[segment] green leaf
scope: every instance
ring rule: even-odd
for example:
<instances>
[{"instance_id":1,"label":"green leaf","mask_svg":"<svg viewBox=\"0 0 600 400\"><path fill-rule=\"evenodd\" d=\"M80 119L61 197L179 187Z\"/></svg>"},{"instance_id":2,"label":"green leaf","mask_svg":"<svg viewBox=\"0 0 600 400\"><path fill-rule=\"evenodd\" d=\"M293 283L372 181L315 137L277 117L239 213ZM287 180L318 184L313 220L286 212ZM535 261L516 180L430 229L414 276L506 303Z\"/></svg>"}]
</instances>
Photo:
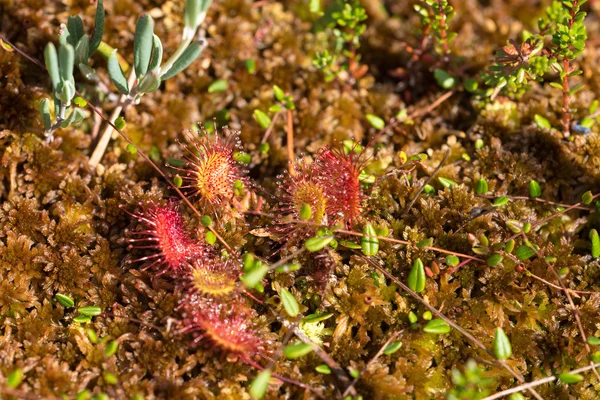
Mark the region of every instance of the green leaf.
<instances>
[{"instance_id":1,"label":"green leaf","mask_svg":"<svg viewBox=\"0 0 600 400\"><path fill-rule=\"evenodd\" d=\"M255 263L253 268L244 274L240 279L245 286L250 289L258 285L263 279L266 275L269 270L267 266L260 263Z\"/></svg>"},{"instance_id":2,"label":"green leaf","mask_svg":"<svg viewBox=\"0 0 600 400\"><path fill-rule=\"evenodd\" d=\"M333 236L316 236L318 237L313 237L306 240L305 243L305 247L308 251L312 252L316 252L321 250L325 247L334 239Z\"/></svg>"},{"instance_id":3,"label":"green leaf","mask_svg":"<svg viewBox=\"0 0 600 400\"><path fill-rule=\"evenodd\" d=\"M69 297L65 295L58 293L60 294L56 294L55 297L60 304L66 308L69 308L74 306L74 301Z\"/></svg>"},{"instance_id":4,"label":"green leaf","mask_svg":"<svg viewBox=\"0 0 600 400\"><path fill-rule=\"evenodd\" d=\"M82 307L77 310L80 314L87 316L91 316L90 317L99 315L102 313L102 309L100 307L94 306L85 306L87 307Z\"/></svg>"},{"instance_id":5,"label":"green leaf","mask_svg":"<svg viewBox=\"0 0 600 400\"><path fill-rule=\"evenodd\" d=\"M279 293L282 301L283 306L287 314L292 317L296 317L299 313L299 305L295 297L286 289L282 289Z\"/></svg>"},{"instance_id":6,"label":"green leaf","mask_svg":"<svg viewBox=\"0 0 600 400\"><path fill-rule=\"evenodd\" d=\"M90 342L94 343L94 344L98 342L98 337L96 331L93 329L90 328L86 330L86 333Z\"/></svg>"},{"instance_id":7,"label":"green leaf","mask_svg":"<svg viewBox=\"0 0 600 400\"><path fill-rule=\"evenodd\" d=\"M310 205L305 203L305 204L302 205L299 215L300 219L306 221L310 220L312 217L312 209Z\"/></svg>"},{"instance_id":8,"label":"green leaf","mask_svg":"<svg viewBox=\"0 0 600 400\"><path fill-rule=\"evenodd\" d=\"M89 51L89 36L86 34L81 37L75 48L75 62L77 65L82 64L87 65L89 56L88 57Z\"/></svg>"},{"instance_id":9,"label":"green leaf","mask_svg":"<svg viewBox=\"0 0 600 400\"><path fill-rule=\"evenodd\" d=\"M534 117L534 121L537 126L542 129L551 129L551 125L549 121L544 117L538 114L535 114Z\"/></svg>"},{"instance_id":10,"label":"green leaf","mask_svg":"<svg viewBox=\"0 0 600 400\"><path fill-rule=\"evenodd\" d=\"M205 237L206 242L210 245L214 245L216 243L217 239L216 235L211 231L210 230L206 232Z\"/></svg>"},{"instance_id":11,"label":"green leaf","mask_svg":"<svg viewBox=\"0 0 600 400\"><path fill-rule=\"evenodd\" d=\"M530 191L530 195L532 198L536 198L540 196L541 196L542 193L541 188L538 182L534 180L531 180L529 185Z\"/></svg>"},{"instance_id":12,"label":"green leaf","mask_svg":"<svg viewBox=\"0 0 600 400\"><path fill-rule=\"evenodd\" d=\"M46 131L50 130L52 126L52 119L51 117L49 103L50 105L49 99L45 98L39 102L38 106L38 110L42 119L42 122Z\"/></svg>"},{"instance_id":13,"label":"green leaf","mask_svg":"<svg viewBox=\"0 0 600 400\"><path fill-rule=\"evenodd\" d=\"M498 265L503 260L503 256L499 254L492 254L489 258L488 256L487 262L488 266L493 267Z\"/></svg>"},{"instance_id":14,"label":"green leaf","mask_svg":"<svg viewBox=\"0 0 600 400\"><path fill-rule=\"evenodd\" d=\"M9 373L6 381L6 385L10 388L14 389L18 387L21 383L23 379L24 375L22 370L20 369L15 369Z\"/></svg>"},{"instance_id":15,"label":"green leaf","mask_svg":"<svg viewBox=\"0 0 600 400\"><path fill-rule=\"evenodd\" d=\"M522 261L526 260L530 258L536 254L534 250L530 247L526 245L522 245L516 250L515 254L520 261Z\"/></svg>"},{"instance_id":16,"label":"green leaf","mask_svg":"<svg viewBox=\"0 0 600 400\"><path fill-rule=\"evenodd\" d=\"M136 27L134 41L134 67L136 75L139 78L147 73L150 61L152 55L153 43L153 35L154 23L152 17L148 14L145 13L140 16L137 22Z\"/></svg>"},{"instance_id":17,"label":"green leaf","mask_svg":"<svg viewBox=\"0 0 600 400\"><path fill-rule=\"evenodd\" d=\"M444 334L449 333L451 329L449 325L443 320L439 319L433 319L426 324L424 328L423 327L424 332L438 334Z\"/></svg>"},{"instance_id":18,"label":"green leaf","mask_svg":"<svg viewBox=\"0 0 600 400\"><path fill-rule=\"evenodd\" d=\"M594 346L600 345L600 338L593 336L589 336L587 340L590 345L596 345Z\"/></svg>"},{"instance_id":19,"label":"green leaf","mask_svg":"<svg viewBox=\"0 0 600 400\"><path fill-rule=\"evenodd\" d=\"M247 59L245 62L245 66L248 73L253 74L256 72L256 63L254 59Z\"/></svg>"},{"instance_id":20,"label":"green leaf","mask_svg":"<svg viewBox=\"0 0 600 400\"><path fill-rule=\"evenodd\" d=\"M127 152L133 155L137 154L137 148L132 144L127 144L126 149Z\"/></svg>"},{"instance_id":21,"label":"green leaf","mask_svg":"<svg viewBox=\"0 0 600 400\"><path fill-rule=\"evenodd\" d=\"M446 71L438 68L434 70L434 76L439 86L440 86L445 89L451 89L455 86L456 82L456 79Z\"/></svg>"},{"instance_id":22,"label":"green leaf","mask_svg":"<svg viewBox=\"0 0 600 400\"><path fill-rule=\"evenodd\" d=\"M208 93L213 93L226 91L228 88L228 82L225 80L216 80L209 85L208 89Z\"/></svg>"},{"instance_id":23,"label":"green leaf","mask_svg":"<svg viewBox=\"0 0 600 400\"><path fill-rule=\"evenodd\" d=\"M255 379L251 383L249 392L252 399L257 400L262 399L265 395L267 391L270 379L271 379L271 369L265 369L259 373Z\"/></svg>"},{"instance_id":24,"label":"green leaf","mask_svg":"<svg viewBox=\"0 0 600 400\"><path fill-rule=\"evenodd\" d=\"M67 118L61 122L60 126L64 128L65 128L73 124L75 124L80 123L85 117L85 113L80 109L76 108L71 111L71 112Z\"/></svg>"},{"instance_id":25,"label":"green leaf","mask_svg":"<svg viewBox=\"0 0 600 400\"><path fill-rule=\"evenodd\" d=\"M314 348L310 344L304 343L297 343L295 344L287 345L283 351L286 358L291 359L296 359L306 355L312 352Z\"/></svg>"},{"instance_id":26,"label":"green leaf","mask_svg":"<svg viewBox=\"0 0 600 400\"><path fill-rule=\"evenodd\" d=\"M417 242L416 246L418 249L422 249L431 246L433 243L433 238L427 238Z\"/></svg>"},{"instance_id":27,"label":"green leaf","mask_svg":"<svg viewBox=\"0 0 600 400\"><path fill-rule=\"evenodd\" d=\"M310 314L305 317L301 320L305 323L316 323L321 322L330 318L335 314L331 313L326 313L322 314L318 313L313 313L315 314Z\"/></svg>"},{"instance_id":28,"label":"green leaf","mask_svg":"<svg viewBox=\"0 0 600 400\"><path fill-rule=\"evenodd\" d=\"M272 120L271 119L267 114L262 111L258 109L255 109L253 113L255 119L258 123L263 129L267 129L271 124Z\"/></svg>"},{"instance_id":29,"label":"green leaf","mask_svg":"<svg viewBox=\"0 0 600 400\"><path fill-rule=\"evenodd\" d=\"M563 89L563 85L561 83L555 82L550 82L549 85L556 88L561 90ZM561 69L562 71L562 68Z\"/></svg>"},{"instance_id":30,"label":"green leaf","mask_svg":"<svg viewBox=\"0 0 600 400\"><path fill-rule=\"evenodd\" d=\"M458 257L454 255L448 255L446 258L446 264L449 266L454 267L458 265L460 261Z\"/></svg>"},{"instance_id":31,"label":"green leaf","mask_svg":"<svg viewBox=\"0 0 600 400\"><path fill-rule=\"evenodd\" d=\"M426 276L424 266L420 258L417 258L414 262L411 270L408 277L408 285L410 289L418 293L423 291L425 287L426 280Z\"/></svg>"},{"instance_id":32,"label":"green leaf","mask_svg":"<svg viewBox=\"0 0 600 400\"><path fill-rule=\"evenodd\" d=\"M104 353L105 357L110 357L115 354L118 349L118 342L113 340L114 341L110 341L106 346Z\"/></svg>"},{"instance_id":33,"label":"green leaf","mask_svg":"<svg viewBox=\"0 0 600 400\"><path fill-rule=\"evenodd\" d=\"M84 32L83 21L78 15L68 16L67 27L69 33L69 37L67 39L69 44L75 48L78 43L83 36Z\"/></svg>"},{"instance_id":34,"label":"green leaf","mask_svg":"<svg viewBox=\"0 0 600 400\"><path fill-rule=\"evenodd\" d=\"M314 14L321 14L321 9L320 0L309 0L309 11Z\"/></svg>"},{"instance_id":35,"label":"green leaf","mask_svg":"<svg viewBox=\"0 0 600 400\"><path fill-rule=\"evenodd\" d=\"M283 101L285 97L285 93L279 86L275 85L273 85L273 89L274 97L275 97L277 101Z\"/></svg>"},{"instance_id":36,"label":"green leaf","mask_svg":"<svg viewBox=\"0 0 600 400\"><path fill-rule=\"evenodd\" d=\"M203 20L205 16L206 12L210 5L212 0L186 0L185 5L184 20L186 29L191 31L195 31L196 29Z\"/></svg>"},{"instance_id":37,"label":"green leaf","mask_svg":"<svg viewBox=\"0 0 600 400\"><path fill-rule=\"evenodd\" d=\"M560 374L559 375L559 380L567 384L575 384L580 382L583 381L584 377L583 376L579 374L567 373L562 373Z\"/></svg>"},{"instance_id":38,"label":"green leaf","mask_svg":"<svg viewBox=\"0 0 600 400\"><path fill-rule=\"evenodd\" d=\"M104 31L104 26L105 12L103 2L103 0L98 0L97 5L95 16L95 25L94 29L89 45L89 51L88 58L92 56L93 54L98 48L101 42Z\"/></svg>"},{"instance_id":39,"label":"green leaf","mask_svg":"<svg viewBox=\"0 0 600 400\"><path fill-rule=\"evenodd\" d=\"M414 324L418 321L418 317L417 316L414 312L410 311L408 315L409 322L412 324Z\"/></svg>"},{"instance_id":40,"label":"green leaf","mask_svg":"<svg viewBox=\"0 0 600 400\"><path fill-rule=\"evenodd\" d=\"M391 342L393 343L389 343L384 350L383 353L387 355L390 355L396 352L402 347L402 343L400 342Z\"/></svg>"},{"instance_id":41,"label":"green leaf","mask_svg":"<svg viewBox=\"0 0 600 400\"><path fill-rule=\"evenodd\" d=\"M159 37L155 34L153 34L152 54L148 69L150 71L154 71L158 67L159 67L162 61L163 53L163 48L162 43Z\"/></svg>"},{"instance_id":42,"label":"green leaf","mask_svg":"<svg viewBox=\"0 0 600 400\"><path fill-rule=\"evenodd\" d=\"M207 215L205 215L201 217L200 222L201 222L203 226L208 227L212 225L212 221L213 222L211 217Z\"/></svg>"},{"instance_id":43,"label":"green leaf","mask_svg":"<svg viewBox=\"0 0 600 400\"><path fill-rule=\"evenodd\" d=\"M74 47L69 44L60 45L58 54L59 58L59 72L60 78L62 82L69 81L73 83L74 55Z\"/></svg>"},{"instance_id":44,"label":"green leaf","mask_svg":"<svg viewBox=\"0 0 600 400\"><path fill-rule=\"evenodd\" d=\"M482 195L487 193L489 189L488 188L488 184L486 180L482 178L478 180L476 187L476 193Z\"/></svg>"},{"instance_id":45,"label":"green leaf","mask_svg":"<svg viewBox=\"0 0 600 400\"><path fill-rule=\"evenodd\" d=\"M379 249L379 240L375 236L377 235L375 230L372 225L373 224L368 223L364 228L363 232L365 236L361 237L361 245L363 253L367 256L372 256L376 255Z\"/></svg>"},{"instance_id":46,"label":"green leaf","mask_svg":"<svg viewBox=\"0 0 600 400\"><path fill-rule=\"evenodd\" d=\"M438 180L445 188L451 188L458 183L450 179L442 177L439 177Z\"/></svg>"},{"instance_id":47,"label":"green leaf","mask_svg":"<svg viewBox=\"0 0 600 400\"><path fill-rule=\"evenodd\" d=\"M74 318L73 317L73 321L79 323L87 323L91 321L91 317L86 315L80 315Z\"/></svg>"},{"instance_id":48,"label":"green leaf","mask_svg":"<svg viewBox=\"0 0 600 400\"><path fill-rule=\"evenodd\" d=\"M56 90L60 81L59 69L57 52L55 47L53 43L49 42L46 46L44 51L44 55L45 65L47 69L49 75L51 79L53 90Z\"/></svg>"},{"instance_id":49,"label":"green leaf","mask_svg":"<svg viewBox=\"0 0 600 400\"><path fill-rule=\"evenodd\" d=\"M160 86L161 82L160 75L156 72L150 72L145 75L142 78L139 82L137 89L138 93L150 93L157 90Z\"/></svg>"},{"instance_id":50,"label":"green leaf","mask_svg":"<svg viewBox=\"0 0 600 400\"><path fill-rule=\"evenodd\" d=\"M506 205L509 201L510 200L508 197L504 196L501 196L496 198L492 205L495 207L500 207Z\"/></svg>"},{"instance_id":51,"label":"green leaf","mask_svg":"<svg viewBox=\"0 0 600 400\"><path fill-rule=\"evenodd\" d=\"M204 42L201 44L196 41L191 44L186 49L181 56L177 59L173 65L169 70L164 72L160 79L164 80L169 79L185 69L201 54L205 46Z\"/></svg>"},{"instance_id":52,"label":"green leaf","mask_svg":"<svg viewBox=\"0 0 600 400\"><path fill-rule=\"evenodd\" d=\"M514 393L509 396L508 400L526 400L526 398L520 393Z\"/></svg>"},{"instance_id":53,"label":"green leaf","mask_svg":"<svg viewBox=\"0 0 600 400\"><path fill-rule=\"evenodd\" d=\"M315 368L315 371L319 373L324 374L326 375L331 374L331 369L325 364L321 364Z\"/></svg>"},{"instance_id":54,"label":"green leaf","mask_svg":"<svg viewBox=\"0 0 600 400\"><path fill-rule=\"evenodd\" d=\"M126 125L126 121L125 121L124 117L120 116L114 122L114 124L118 130L122 130Z\"/></svg>"},{"instance_id":55,"label":"green leaf","mask_svg":"<svg viewBox=\"0 0 600 400\"><path fill-rule=\"evenodd\" d=\"M589 236L591 241L591 254L593 258L597 258L600 257L600 237L596 229L591 229L590 232Z\"/></svg>"},{"instance_id":56,"label":"green leaf","mask_svg":"<svg viewBox=\"0 0 600 400\"><path fill-rule=\"evenodd\" d=\"M594 198L591 191L586 191L582 196L582 200L583 204L590 205Z\"/></svg>"},{"instance_id":57,"label":"green leaf","mask_svg":"<svg viewBox=\"0 0 600 400\"><path fill-rule=\"evenodd\" d=\"M380 130L384 128L385 124L384 120L377 116L372 114L368 114L367 113L366 118L373 127Z\"/></svg>"},{"instance_id":58,"label":"green leaf","mask_svg":"<svg viewBox=\"0 0 600 400\"><path fill-rule=\"evenodd\" d=\"M478 84L477 80L470 78L465 80L464 85L467 92L474 93L478 88Z\"/></svg>"},{"instance_id":59,"label":"green leaf","mask_svg":"<svg viewBox=\"0 0 600 400\"><path fill-rule=\"evenodd\" d=\"M114 49L108 58L107 67L110 78L113 83L120 93L125 95L129 94L129 86L127 80L123 71L120 65L116 53Z\"/></svg>"},{"instance_id":60,"label":"green leaf","mask_svg":"<svg viewBox=\"0 0 600 400\"><path fill-rule=\"evenodd\" d=\"M505 333L502 328L498 327L495 332L494 340L493 345L493 350L495 357L499 360L505 360L509 358L512 354L512 347L508 337Z\"/></svg>"},{"instance_id":61,"label":"green leaf","mask_svg":"<svg viewBox=\"0 0 600 400\"><path fill-rule=\"evenodd\" d=\"M79 106L80 107L86 107L87 105L87 101L84 99L78 96L73 100L73 101L75 105Z\"/></svg>"}]
</instances>

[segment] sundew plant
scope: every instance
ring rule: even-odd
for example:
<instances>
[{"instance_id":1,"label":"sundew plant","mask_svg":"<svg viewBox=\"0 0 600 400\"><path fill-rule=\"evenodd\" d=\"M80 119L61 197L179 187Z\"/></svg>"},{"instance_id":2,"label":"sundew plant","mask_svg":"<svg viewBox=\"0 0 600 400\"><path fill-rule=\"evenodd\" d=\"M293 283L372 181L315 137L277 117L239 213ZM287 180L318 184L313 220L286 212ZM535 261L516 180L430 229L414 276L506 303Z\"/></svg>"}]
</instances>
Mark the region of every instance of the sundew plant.
<instances>
[{"instance_id":1,"label":"sundew plant","mask_svg":"<svg viewBox=\"0 0 600 400\"><path fill-rule=\"evenodd\" d=\"M597 65L600 24L594 3L582 1L506 2L314 0L274 1L187 0L126 2L120 0L74 1L2 0L0 12L0 399L438 399L443 400L600 399L600 148Z\"/></svg>"}]
</instances>

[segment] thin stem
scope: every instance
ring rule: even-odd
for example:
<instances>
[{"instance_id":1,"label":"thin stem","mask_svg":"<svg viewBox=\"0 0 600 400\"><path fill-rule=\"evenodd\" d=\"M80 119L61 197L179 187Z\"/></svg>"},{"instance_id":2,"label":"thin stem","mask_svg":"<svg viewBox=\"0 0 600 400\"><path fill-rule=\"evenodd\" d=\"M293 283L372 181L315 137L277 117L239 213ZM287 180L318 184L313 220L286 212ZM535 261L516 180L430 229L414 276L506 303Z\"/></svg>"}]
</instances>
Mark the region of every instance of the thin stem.
<instances>
[{"instance_id":1,"label":"thin stem","mask_svg":"<svg viewBox=\"0 0 600 400\"><path fill-rule=\"evenodd\" d=\"M520 392L558 379L557 376L552 376L526 383L516 387L502 391L490 396L485 397L481 400L493 400L501 398L507 396L511 394ZM568 373L575 374L586 371L600 367L600 363L597 363L571 371Z\"/></svg>"},{"instance_id":2,"label":"thin stem","mask_svg":"<svg viewBox=\"0 0 600 400\"><path fill-rule=\"evenodd\" d=\"M288 109L287 112L287 123L286 127L287 135L287 143L288 161L288 165L289 173L293 178L297 175L295 168L294 140L293 119L292 110Z\"/></svg>"}]
</instances>

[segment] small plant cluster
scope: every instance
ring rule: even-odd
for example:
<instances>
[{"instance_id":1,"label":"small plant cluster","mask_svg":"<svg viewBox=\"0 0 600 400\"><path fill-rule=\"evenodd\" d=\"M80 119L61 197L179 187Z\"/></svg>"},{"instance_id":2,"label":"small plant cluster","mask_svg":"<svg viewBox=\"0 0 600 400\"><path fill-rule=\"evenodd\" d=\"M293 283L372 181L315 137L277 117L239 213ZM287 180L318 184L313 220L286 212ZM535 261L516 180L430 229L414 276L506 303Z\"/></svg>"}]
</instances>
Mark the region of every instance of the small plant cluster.
<instances>
[{"instance_id":1,"label":"small plant cluster","mask_svg":"<svg viewBox=\"0 0 600 400\"><path fill-rule=\"evenodd\" d=\"M367 65L360 66L360 56L357 52L360 46L360 37L364 32L367 26L364 22L367 18L366 11L357 0L347 1L336 0L330 7L327 14L323 16L325 27L332 32L334 39L332 52L325 50L316 54L312 64L323 72L326 82L330 82L335 80L352 84L366 73Z\"/></svg>"},{"instance_id":2,"label":"small plant cluster","mask_svg":"<svg viewBox=\"0 0 600 400\"><path fill-rule=\"evenodd\" d=\"M513 40L497 52L497 63L490 68L490 73L484 79L485 83L494 89L489 92L492 98L503 90L513 95L519 95L525 92L530 81L543 81L545 73L553 72L558 74L559 82L550 82L550 85L561 90L563 94L562 123L563 135L568 139L571 131L571 117L570 100L573 95L583 88L581 84L574 86L570 86L570 78L581 74L583 71L573 66L573 62L584 51L587 34L584 22L586 14L580 7L588 0L554 0L546 10L545 16L538 20L538 33L525 32L521 43Z\"/></svg>"},{"instance_id":3,"label":"small plant cluster","mask_svg":"<svg viewBox=\"0 0 600 400\"><path fill-rule=\"evenodd\" d=\"M50 99L43 99L38 106L47 139L52 141L54 131L80 122L86 117L82 109L88 103L80 97L75 98L77 91L73 72L76 65L82 74L103 97L110 97L110 91L102 82L97 72L91 65L91 58L100 48L100 53L107 58L107 69L110 79L121 96L110 120L114 124L124 126L123 122L119 122L120 113L131 104L138 104L144 94L153 92L159 89L162 82L182 72L201 54L205 46L205 40L196 38L198 30L204 19L212 0L186 0L184 18L185 24L179 46L168 60L163 63L163 47L161 39L154 33L154 22L150 14L143 14L137 21L134 38L133 68L122 58L117 55L117 50L112 48L102 40L105 22L105 12L102 0L98 0L95 18L95 27L91 36L86 34L81 16L70 16L66 25L61 24L58 53L53 43L48 43L44 52L45 64L52 83L54 116L50 111L52 107ZM113 127L109 124L104 131L90 161L91 166L97 165L105 152ZM130 70L128 79L124 74ZM73 107L74 102L79 108Z\"/></svg>"}]
</instances>

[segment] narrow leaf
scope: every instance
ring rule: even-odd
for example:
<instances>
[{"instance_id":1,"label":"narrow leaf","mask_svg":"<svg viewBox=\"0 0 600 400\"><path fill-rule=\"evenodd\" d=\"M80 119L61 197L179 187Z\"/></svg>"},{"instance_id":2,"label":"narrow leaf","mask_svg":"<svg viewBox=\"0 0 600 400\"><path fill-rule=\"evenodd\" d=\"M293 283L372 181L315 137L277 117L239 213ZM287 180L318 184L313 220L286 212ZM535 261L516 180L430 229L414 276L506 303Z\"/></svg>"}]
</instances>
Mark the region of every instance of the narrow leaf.
<instances>
[{"instance_id":1,"label":"narrow leaf","mask_svg":"<svg viewBox=\"0 0 600 400\"><path fill-rule=\"evenodd\" d=\"M58 293L60 294L56 294L55 297L59 303L65 307L65 308L69 308L74 306L74 301L69 297L65 295Z\"/></svg>"},{"instance_id":2,"label":"narrow leaf","mask_svg":"<svg viewBox=\"0 0 600 400\"><path fill-rule=\"evenodd\" d=\"M424 328L423 327L424 332L438 334L442 334L449 333L451 329L449 325L443 320L439 319L433 319L426 324Z\"/></svg>"},{"instance_id":3,"label":"narrow leaf","mask_svg":"<svg viewBox=\"0 0 600 400\"><path fill-rule=\"evenodd\" d=\"M148 14L142 14L137 22L134 40L134 65L136 76L139 78L147 72L152 54L153 42L153 35L154 23L152 17Z\"/></svg>"},{"instance_id":4,"label":"narrow leaf","mask_svg":"<svg viewBox=\"0 0 600 400\"><path fill-rule=\"evenodd\" d=\"M73 82L74 55L74 47L69 44L59 46L59 74L62 82L67 81Z\"/></svg>"},{"instance_id":5,"label":"narrow leaf","mask_svg":"<svg viewBox=\"0 0 600 400\"><path fill-rule=\"evenodd\" d=\"M88 58L89 52L89 36L85 33L81 38L77 44L75 48L75 61L77 65L82 64L86 65L88 62L89 56Z\"/></svg>"},{"instance_id":6,"label":"narrow leaf","mask_svg":"<svg viewBox=\"0 0 600 400\"><path fill-rule=\"evenodd\" d=\"M420 258L417 258L414 262L408 278L408 285L410 289L418 293L423 291L425 287L425 282L426 278L424 266Z\"/></svg>"},{"instance_id":7,"label":"narrow leaf","mask_svg":"<svg viewBox=\"0 0 600 400\"><path fill-rule=\"evenodd\" d=\"M402 343L400 342L392 342L387 345L383 353L387 355L390 355L396 352L402 347Z\"/></svg>"},{"instance_id":8,"label":"narrow leaf","mask_svg":"<svg viewBox=\"0 0 600 400\"><path fill-rule=\"evenodd\" d=\"M499 207L505 205L509 202L509 198L505 196L501 196L497 198L496 198L492 205L495 207Z\"/></svg>"},{"instance_id":9,"label":"narrow leaf","mask_svg":"<svg viewBox=\"0 0 600 400\"><path fill-rule=\"evenodd\" d=\"M542 190L541 192L541 188L538 182L534 180L531 180L530 183L530 195L532 198L536 198L540 196L541 196Z\"/></svg>"},{"instance_id":10,"label":"narrow leaf","mask_svg":"<svg viewBox=\"0 0 600 400\"><path fill-rule=\"evenodd\" d=\"M333 240L333 236L322 236L318 237L314 237L310 238L305 241L305 247L308 251L313 252L319 251L323 249L325 247Z\"/></svg>"},{"instance_id":11,"label":"narrow leaf","mask_svg":"<svg viewBox=\"0 0 600 400\"><path fill-rule=\"evenodd\" d=\"M161 77L162 81L170 78L182 71L190 65L201 53L205 46L203 42L202 46L199 42L195 41L189 46L177 60L169 70L164 72L164 73Z\"/></svg>"},{"instance_id":12,"label":"narrow leaf","mask_svg":"<svg viewBox=\"0 0 600 400\"><path fill-rule=\"evenodd\" d=\"M298 343L289 345L284 348L284 354L286 358L291 359L297 359L310 353L314 350L311 345L306 343Z\"/></svg>"},{"instance_id":13,"label":"narrow leaf","mask_svg":"<svg viewBox=\"0 0 600 400\"><path fill-rule=\"evenodd\" d=\"M299 313L299 305L297 301L290 291L286 289L281 289L280 294L279 292L282 302L283 306L287 314L292 317L296 317Z\"/></svg>"},{"instance_id":14,"label":"narrow leaf","mask_svg":"<svg viewBox=\"0 0 600 400\"><path fill-rule=\"evenodd\" d=\"M438 179L441 184L446 188L450 188L457 184L456 182L450 179L442 177L439 177Z\"/></svg>"},{"instance_id":15,"label":"narrow leaf","mask_svg":"<svg viewBox=\"0 0 600 400\"><path fill-rule=\"evenodd\" d=\"M163 48L162 43L159 37L155 34L153 34L153 40L152 55L148 70L152 71L159 67L162 61L163 53Z\"/></svg>"},{"instance_id":16,"label":"narrow leaf","mask_svg":"<svg viewBox=\"0 0 600 400\"><path fill-rule=\"evenodd\" d=\"M98 48L101 42L104 31L104 27L105 11L103 3L103 0L98 0L97 5L95 17L95 25L94 29L89 45L89 51L88 58L92 56L93 54Z\"/></svg>"},{"instance_id":17,"label":"narrow leaf","mask_svg":"<svg viewBox=\"0 0 600 400\"><path fill-rule=\"evenodd\" d=\"M69 32L68 43L75 47L78 43L81 38L84 34L83 22L81 18L77 15L73 15L68 17L67 27Z\"/></svg>"},{"instance_id":18,"label":"narrow leaf","mask_svg":"<svg viewBox=\"0 0 600 400\"><path fill-rule=\"evenodd\" d=\"M372 225L373 224L368 223L362 232L366 235L361 238L361 245L363 253L367 256L372 256L376 255L379 249L379 239L373 236L376 236L376 232Z\"/></svg>"},{"instance_id":19,"label":"narrow leaf","mask_svg":"<svg viewBox=\"0 0 600 400\"><path fill-rule=\"evenodd\" d=\"M258 109L255 109L253 113L255 119L258 123L263 129L267 129L271 124L272 120L271 119L267 114L262 111Z\"/></svg>"},{"instance_id":20,"label":"narrow leaf","mask_svg":"<svg viewBox=\"0 0 600 400\"><path fill-rule=\"evenodd\" d=\"M127 80L124 73L119 64L119 62L116 53L116 49L111 54L108 59L108 72L111 80L120 93L125 95L129 94L129 86Z\"/></svg>"},{"instance_id":21,"label":"narrow leaf","mask_svg":"<svg viewBox=\"0 0 600 400\"><path fill-rule=\"evenodd\" d=\"M271 370L265 369L259 373L255 379L251 383L249 392L252 399L257 400L262 399L265 395L267 391L269 382L271 378Z\"/></svg>"},{"instance_id":22,"label":"narrow leaf","mask_svg":"<svg viewBox=\"0 0 600 400\"><path fill-rule=\"evenodd\" d=\"M567 384L573 384L581 382L584 378L583 376L579 374L567 373L563 373L559 374L559 380Z\"/></svg>"},{"instance_id":23,"label":"narrow leaf","mask_svg":"<svg viewBox=\"0 0 600 400\"><path fill-rule=\"evenodd\" d=\"M44 51L44 55L45 63L48 73L51 79L53 90L56 90L60 81L59 69L57 52L55 47L53 43L49 42L46 46Z\"/></svg>"},{"instance_id":24,"label":"narrow leaf","mask_svg":"<svg viewBox=\"0 0 600 400\"><path fill-rule=\"evenodd\" d=\"M592 229L589 234L591 242L591 253L593 258L597 258L600 257L600 237L596 229Z\"/></svg>"},{"instance_id":25,"label":"narrow leaf","mask_svg":"<svg viewBox=\"0 0 600 400\"><path fill-rule=\"evenodd\" d=\"M505 333L502 328L498 327L495 332L493 347L493 351L495 356L498 360L505 360L509 358L512 354L512 347L508 337Z\"/></svg>"},{"instance_id":26,"label":"narrow leaf","mask_svg":"<svg viewBox=\"0 0 600 400\"><path fill-rule=\"evenodd\" d=\"M96 316L101 314L103 310L99 307L95 306L87 306L85 307L79 308L77 311L81 314L87 316Z\"/></svg>"},{"instance_id":27,"label":"narrow leaf","mask_svg":"<svg viewBox=\"0 0 600 400\"><path fill-rule=\"evenodd\" d=\"M42 99L38 105L38 110L40 113L44 127L45 130L47 131L51 129L52 122L51 121L51 117L49 105L49 99L45 98L43 99Z\"/></svg>"}]
</instances>

